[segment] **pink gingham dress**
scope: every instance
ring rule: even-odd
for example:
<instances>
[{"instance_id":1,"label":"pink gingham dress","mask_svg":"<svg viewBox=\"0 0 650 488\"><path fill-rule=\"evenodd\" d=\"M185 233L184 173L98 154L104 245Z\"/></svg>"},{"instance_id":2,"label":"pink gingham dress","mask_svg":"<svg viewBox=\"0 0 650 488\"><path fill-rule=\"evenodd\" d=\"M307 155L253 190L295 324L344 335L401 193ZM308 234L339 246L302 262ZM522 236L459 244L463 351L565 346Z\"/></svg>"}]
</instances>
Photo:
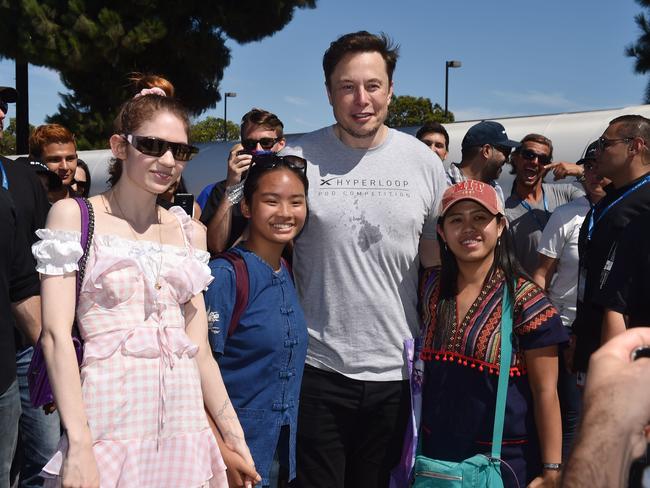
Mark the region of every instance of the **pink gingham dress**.
<instances>
[{"instance_id":1,"label":"pink gingham dress","mask_svg":"<svg viewBox=\"0 0 650 488\"><path fill-rule=\"evenodd\" d=\"M207 286L211 280L207 253L195 249L189 244L192 228L191 220L179 206L169 210L178 219L184 235L185 247L179 247L148 241L135 241L108 234L95 234L87 265L77 310L77 322L84 341L84 357L81 369L82 396L94 442L93 448L99 471L101 487L175 488L184 487L228 487L225 466L205 415L198 367L195 358L199 348L186 335L183 305ZM44 230L36 232L41 240L32 247L41 274L55 275L77 270L77 262L82 253L79 232ZM45 486L60 486L59 475L68 441L64 436L55 455L43 469L42 475L47 478ZM160 273L160 290L154 285Z\"/></svg>"}]
</instances>

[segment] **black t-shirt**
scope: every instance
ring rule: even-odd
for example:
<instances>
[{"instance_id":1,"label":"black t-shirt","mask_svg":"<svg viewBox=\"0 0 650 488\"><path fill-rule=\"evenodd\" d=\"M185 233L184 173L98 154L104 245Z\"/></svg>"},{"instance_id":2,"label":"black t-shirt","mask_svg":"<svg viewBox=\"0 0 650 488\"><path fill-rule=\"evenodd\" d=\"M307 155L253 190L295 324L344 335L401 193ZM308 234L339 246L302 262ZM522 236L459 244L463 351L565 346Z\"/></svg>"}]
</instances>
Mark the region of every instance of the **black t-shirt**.
<instances>
[{"instance_id":1,"label":"black t-shirt","mask_svg":"<svg viewBox=\"0 0 650 488\"><path fill-rule=\"evenodd\" d=\"M624 230L630 222L640 215L650 211L650 183L646 183L611 207L603 214L604 210L644 178L642 177L617 190L609 185L606 189L607 195L587 215L580 231L579 240L580 272L584 279L579 279L576 318L573 325L573 332L577 337L574 367L579 371L587 371L588 362L591 355L600 345L604 308L595 300L608 279L612 264L606 263L614 258L619 240ZM592 238L587 240L588 231L591 215L595 210Z\"/></svg>"},{"instance_id":2,"label":"black t-shirt","mask_svg":"<svg viewBox=\"0 0 650 488\"><path fill-rule=\"evenodd\" d=\"M40 282L34 266L30 248L26 243L24 234L20 231L18 223L18 213L10 192L0 187L0 242L0 394L4 393L16 377L16 366L13 319L11 308L11 303L39 294Z\"/></svg>"},{"instance_id":3,"label":"black t-shirt","mask_svg":"<svg viewBox=\"0 0 650 488\"><path fill-rule=\"evenodd\" d=\"M8 181L8 189L16 206L17 224L20 231L24 233L27 242L30 246L38 240L35 231L45 227L46 218L50 207L45 190L37 175L32 171L26 163L21 160L14 161L0 155L0 163L4 166Z\"/></svg>"},{"instance_id":4,"label":"black t-shirt","mask_svg":"<svg viewBox=\"0 0 650 488\"><path fill-rule=\"evenodd\" d=\"M200 217L200 221L207 226L212 218L216 213L218 207L221 201L225 197L226 181L224 180L216 184L211 191L209 195ZM247 220L243 215L239 204L232 206L231 217L231 224L230 233L227 240L225 249L230 248L243 233L247 225Z\"/></svg>"},{"instance_id":5,"label":"black t-shirt","mask_svg":"<svg viewBox=\"0 0 650 488\"><path fill-rule=\"evenodd\" d=\"M0 155L0 162L7 176L8 189L15 206L17 231L22 234L29 252L29 262L33 270L37 265L29 247L39 239L35 233L37 229L44 228L50 205L47 198L47 194L40 180L30 167L28 158L19 158L16 162ZM15 334L16 341L15 345L18 350L22 349L28 345L22 334Z\"/></svg>"},{"instance_id":6,"label":"black t-shirt","mask_svg":"<svg viewBox=\"0 0 650 488\"><path fill-rule=\"evenodd\" d=\"M603 286L594 297L594 302L603 307L613 310L629 317L628 327L643 326L650 325L650 213L644 213L633 220L629 226L623 231L617 245L612 268Z\"/></svg>"}]
</instances>

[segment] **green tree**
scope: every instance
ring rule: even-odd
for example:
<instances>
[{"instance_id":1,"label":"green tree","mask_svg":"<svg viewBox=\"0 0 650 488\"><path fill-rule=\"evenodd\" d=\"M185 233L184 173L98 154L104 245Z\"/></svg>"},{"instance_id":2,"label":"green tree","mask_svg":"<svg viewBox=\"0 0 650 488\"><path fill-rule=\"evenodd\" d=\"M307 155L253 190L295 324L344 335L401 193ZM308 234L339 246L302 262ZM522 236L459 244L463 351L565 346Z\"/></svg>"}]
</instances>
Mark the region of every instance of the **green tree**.
<instances>
[{"instance_id":1,"label":"green tree","mask_svg":"<svg viewBox=\"0 0 650 488\"><path fill-rule=\"evenodd\" d=\"M201 143L215 141L223 139L223 118L217 118L210 116L192 125L190 132L190 138L193 143ZM227 121L227 140L232 141L240 139L240 127L231 121Z\"/></svg>"},{"instance_id":2,"label":"green tree","mask_svg":"<svg viewBox=\"0 0 650 488\"><path fill-rule=\"evenodd\" d=\"M195 116L220 101L219 86L224 70L230 64L230 50L225 43L228 38L241 43L257 41L282 29L291 19L296 8L314 8L317 0L211 0L114 0L110 2L95 0L30 0L12 1L0 0L0 19L12 19L4 23L3 40L0 44L0 57L23 60L35 65L47 66L59 72L63 83L71 92L63 96L58 112L47 120L60 123L76 132L80 149L105 147L112 128L112 122L120 105L129 93L127 73L140 72L161 74L174 83L177 95Z\"/></svg>"},{"instance_id":3,"label":"green tree","mask_svg":"<svg viewBox=\"0 0 650 488\"><path fill-rule=\"evenodd\" d=\"M452 112L449 112L445 118L444 109L438 104L433 105L429 98L408 96L409 95L397 96L393 95L391 102L388 109L388 117L386 123L389 127L397 127L420 126L428 122L437 121L443 123L453 122L455 120Z\"/></svg>"},{"instance_id":4,"label":"green tree","mask_svg":"<svg viewBox=\"0 0 650 488\"><path fill-rule=\"evenodd\" d=\"M640 74L644 74L650 71L650 23L643 12L635 16L635 21L641 32L637 41L626 48L626 55L635 58L635 71ZM650 80L646 86L645 95L645 103L650 103ZM650 9L650 0L637 0L638 4L645 8Z\"/></svg>"},{"instance_id":5,"label":"green tree","mask_svg":"<svg viewBox=\"0 0 650 488\"><path fill-rule=\"evenodd\" d=\"M4 129L0 138L0 155L12 155L16 154L16 118L11 118L8 125ZM30 125L29 129L30 133L35 128Z\"/></svg>"}]
</instances>

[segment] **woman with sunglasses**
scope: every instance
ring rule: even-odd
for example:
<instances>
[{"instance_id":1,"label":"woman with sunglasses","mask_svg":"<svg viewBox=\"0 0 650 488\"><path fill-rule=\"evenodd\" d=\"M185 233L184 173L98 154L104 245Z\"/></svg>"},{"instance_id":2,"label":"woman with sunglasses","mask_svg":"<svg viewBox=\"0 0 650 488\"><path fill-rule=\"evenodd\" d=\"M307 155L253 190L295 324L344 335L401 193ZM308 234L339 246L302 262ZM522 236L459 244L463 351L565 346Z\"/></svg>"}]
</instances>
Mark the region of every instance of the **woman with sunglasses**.
<instances>
[{"instance_id":1,"label":"woman with sunglasses","mask_svg":"<svg viewBox=\"0 0 650 488\"><path fill-rule=\"evenodd\" d=\"M294 156L281 156L267 153L254 155L243 188L242 214L249 220L249 235L247 239L210 263L214 279L206 293L210 341L226 385L240 420L257 469L262 478L262 486L278 487L295 477L295 445L299 394L308 340L306 324L286 261L281 258L284 247L300 233L307 217L307 200L308 182L305 172L305 160ZM231 486L242 486L237 469L225 455ZM248 291L248 300L243 311L238 311L241 306L242 286ZM236 271L243 262L245 271Z\"/></svg>"},{"instance_id":2,"label":"woman with sunglasses","mask_svg":"<svg viewBox=\"0 0 650 488\"><path fill-rule=\"evenodd\" d=\"M110 171L112 189L89 200L94 233L75 312L75 280L82 251L80 244L80 213L77 203L69 198L54 205L33 249L42 277L43 332L42 343L54 395L65 431L58 452L42 470L48 486L119 487L227 487L225 467L208 422L204 404L216 421L226 443L252 466L252 459L209 346L205 308L201 292L211 280L205 248L205 231L177 206L167 211L156 204L156 199L178 176L198 149L188 144L189 122L187 112L179 102L158 89L148 89L122 106L110 144L115 159ZM75 314L84 345L81 372L77 365L70 333Z\"/></svg>"},{"instance_id":3,"label":"woman with sunglasses","mask_svg":"<svg viewBox=\"0 0 650 488\"><path fill-rule=\"evenodd\" d=\"M91 176L89 168L87 164L83 160L79 159L77 161L77 166L75 171L73 183L71 186L76 195L87 198L90 194L91 182Z\"/></svg>"},{"instance_id":4,"label":"woman with sunglasses","mask_svg":"<svg viewBox=\"0 0 650 488\"><path fill-rule=\"evenodd\" d=\"M502 204L491 185L469 180L451 186L443 196L438 228L442 267L426 269L421 282L420 296L424 333L424 341L420 358L425 361L420 432L421 453L430 458L457 462L491 450L499 365L501 309L504 292L511 294L514 312L512 342L513 353L508 386L503 434L501 471L505 486L555 486L558 482L561 463L561 426L559 402L557 396L558 344L566 342L567 336L557 313L540 288L530 281L519 268L510 246Z\"/></svg>"}]
</instances>

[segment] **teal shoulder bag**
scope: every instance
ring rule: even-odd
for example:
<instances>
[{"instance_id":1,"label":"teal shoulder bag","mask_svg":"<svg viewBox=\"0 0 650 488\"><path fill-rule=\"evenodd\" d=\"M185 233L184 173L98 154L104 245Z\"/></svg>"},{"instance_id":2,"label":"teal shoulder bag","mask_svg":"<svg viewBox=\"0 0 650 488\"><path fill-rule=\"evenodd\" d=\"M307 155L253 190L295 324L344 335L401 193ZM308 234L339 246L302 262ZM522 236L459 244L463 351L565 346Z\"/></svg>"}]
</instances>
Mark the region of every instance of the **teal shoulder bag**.
<instances>
[{"instance_id":1,"label":"teal shoulder bag","mask_svg":"<svg viewBox=\"0 0 650 488\"><path fill-rule=\"evenodd\" d=\"M509 372L511 363L512 345L513 307L508 289L505 285L502 304L500 363L496 405L492 441L492 450L490 455L478 454L460 462L454 462L430 459L420 454L416 456L414 468L414 488L503 488L500 459Z\"/></svg>"}]
</instances>

